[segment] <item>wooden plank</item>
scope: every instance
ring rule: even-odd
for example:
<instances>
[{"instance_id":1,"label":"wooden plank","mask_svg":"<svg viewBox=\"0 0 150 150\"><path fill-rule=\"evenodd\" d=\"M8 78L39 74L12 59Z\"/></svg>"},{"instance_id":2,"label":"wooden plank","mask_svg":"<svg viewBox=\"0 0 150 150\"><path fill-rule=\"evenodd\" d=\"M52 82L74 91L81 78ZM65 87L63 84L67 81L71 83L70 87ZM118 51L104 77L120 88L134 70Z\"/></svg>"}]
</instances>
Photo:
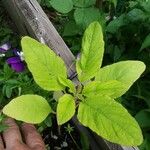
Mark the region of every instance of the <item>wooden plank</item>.
<instances>
[{"instance_id":1,"label":"wooden plank","mask_svg":"<svg viewBox=\"0 0 150 150\"><path fill-rule=\"evenodd\" d=\"M75 68L74 61L75 63L75 58L58 33L44 12L36 0L3 0L3 3L7 10L10 16L16 25L20 34L23 35L30 35L30 36L35 38L41 42L46 44L57 54L63 59L68 69L68 76L72 76L76 73ZM125 147L115 144L109 142L96 135L96 134L88 130L77 122L77 119L73 118L73 121L79 131L86 133L88 137L93 150L97 150L101 149L106 150L138 150L138 148L136 147ZM77 82L77 80L74 81Z\"/></svg>"},{"instance_id":2,"label":"wooden plank","mask_svg":"<svg viewBox=\"0 0 150 150\"><path fill-rule=\"evenodd\" d=\"M7 0L3 0L4 3L12 19L15 23L19 31L22 35L29 35L48 45L51 49L53 49L55 53L56 53L62 57L66 64L69 69L69 75L71 75L73 74L75 69L73 64L72 67L70 67L73 62L74 64L74 59L75 59L73 55L60 36L41 8L39 4L38 4L36 0Z\"/></svg>"}]
</instances>

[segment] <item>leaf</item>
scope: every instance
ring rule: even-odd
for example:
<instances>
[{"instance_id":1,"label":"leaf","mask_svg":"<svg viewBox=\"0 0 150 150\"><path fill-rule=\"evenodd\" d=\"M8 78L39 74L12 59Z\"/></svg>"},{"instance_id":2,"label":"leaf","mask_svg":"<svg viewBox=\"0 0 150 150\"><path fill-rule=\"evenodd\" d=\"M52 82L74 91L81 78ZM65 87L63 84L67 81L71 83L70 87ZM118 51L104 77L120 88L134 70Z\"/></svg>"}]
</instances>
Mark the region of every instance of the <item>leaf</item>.
<instances>
[{"instance_id":1,"label":"leaf","mask_svg":"<svg viewBox=\"0 0 150 150\"><path fill-rule=\"evenodd\" d=\"M75 21L77 25L85 30L89 25L90 24L95 21L98 21L102 24L104 22L102 18L102 16L100 12L97 8L92 8L93 7L89 8L79 8L75 9L74 16Z\"/></svg>"},{"instance_id":2,"label":"leaf","mask_svg":"<svg viewBox=\"0 0 150 150\"><path fill-rule=\"evenodd\" d=\"M126 24L125 15L126 14L122 14L122 15L115 19L110 22L107 26L106 31L110 33L115 34L117 32L118 32L119 29Z\"/></svg>"},{"instance_id":3,"label":"leaf","mask_svg":"<svg viewBox=\"0 0 150 150\"><path fill-rule=\"evenodd\" d=\"M58 99L64 95L63 91L56 91L54 92L53 93L53 99L55 99L56 101L60 100Z\"/></svg>"},{"instance_id":4,"label":"leaf","mask_svg":"<svg viewBox=\"0 0 150 150\"><path fill-rule=\"evenodd\" d=\"M94 5L96 2L96 0L73 0L74 5L78 7L88 7Z\"/></svg>"},{"instance_id":5,"label":"leaf","mask_svg":"<svg viewBox=\"0 0 150 150\"><path fill-rule=\"evenodd\" d=\"M147 131L144 135L144 141L139 147L140 150L150 150L150 135Z\"/></svg>"},{"instance_id":6,"label":"leaf","mask_svg":"<svg viewBox=\"0 0 150 150\"><path fill-rule=\"evenodd\" d=\"M29 123L38 124L36 123L41 123L48 115L48 114L52 112L51 108L48 103L43 97L36 95L23 95L21 96L16 98L9 102L3 109L3 113L6 114L6 115L16 119L17 120L23 121Z\"/></svg>"},{"instance_id":7,"label":"leaf","mask_svg":"<svg viewBox=\"0 0 150 150\"><path fill-rule=\"evenodd\" d=\"M149 150L150 148L150 134L146 134L145 138L146 142L146 150Z\"/></svg>"},{"instance_id":8,"label":"leaf","mask_svg":"<svg viewBox=\"0 0 150 150\"><path fill-rule=\"evenodd\" d=\"M28 67L32 74L36 83L42 88L49 91L53 90L54 91L63 90L64 88L58 81L58 77L67 78L67 71L64 63L62 59L58 56L50 49L45 45L40 43L33 39L29 37L24 37L21 42L23 51L25 58L26 64L27 62Z\"/></svg>"},{"instance_id":9,"label":"leaf","mask_svg":"<svg viewBox=\"0 0 150 150\"><path fill-rule=\"evenodd\" d=\"M150 1L148 0L147 1L143 1L142 0L141 5L146 12L149 13L150 13ZM148 16L149 16L149 15L148 14Z\"/></svg>"},{"instance_id":10,"label":"leaf","mask_svg":"<svg viewBox=\"0 0 150 150\"><path fill-rule=\"evenodd\" d=\"M59 81L63 86L68 87L70 92L73 93L77 92L76 91L75 86L71 80L62 78L60 76Z\"/></svg>"},{"instance_id":11,"label":"leaf","mask_svg":"<svg viewBox=\"0 0 150 150\"><path fill-rule=\"evenodd\" d=\"M70 20L72 21L67 22L64 27L63 36L73 36L78 34L79 32L80 31L78 26L76 25L75 21L74 21Z\"/></svg>"},{"instance_id":12,"label":"leaf","mask_svg":"<svg viewBox=\"0 0 150 150\"><path fill-rule=\"evenodd\" d=\"M38 0L40 5L43 7L51 8L50 0Z\"/></svg>"},{"instance_id":13,"label":"leaf","mask_svg":"<svg viewBox=\"0 0 150 150\"><path fill-rule=\"evenodd\" d=\"M11 85L7 85L5 89L7 99L8 97L9 99L12 95L13 90L12 92L13 88Z\"/></svg>"},{"instance_id":14,"label":"leaf","mask_svg":"<svg viewBox=\"0 0 150 150\"><path fill-rule=\"evenodd\" d=\"M124 94L126 91L126 86L120 82L116 80L111 80L106 82L94 81L89 83L84 87L83 91L83 95L90 97L92 95L106 95L111 97L112 98L117 98Z\"/></svg>"},{"instance_id":15,"label":"leaf","mask_svg":"<svg viewBox=\"0 0 150 150\"><path fill-rule=\"evenodd\" d=\"M66 13L70 12L73 8L73 4L72 0L51 0L50 3L54 9L55 9L59 12L62 13Z\"/></svg>"},{"instance_id":16,"label":"leaf","mask_svg":"<svg viewBox=\"0 0 150 150\"><path fill-rule=\"evenodd\" d=\"M145 64L143 62L139 61L120 61L120 62L112 64L113 65L109 65L100 69L95 78L96 82L97 81L105 82L111 80L115 80L119 81L126 86L126 90L128 90L132 85L140 76L144 71L145 69Z\"/></svg>"},{"instance_id":17,"label":"leaf","mask_svg":"<svg viewBox=\"0 0 150 150\"><path fill-rule=\"evenodd\" d=\"M134 8L136 9L132 9L132 10L128 12L127 17L128 20L132 22L143 21L144 21L144 20L146 16L144 12L140 9Z\"/></svg>"},{"instance_id":18,"label":"leaf","mask_svg":"<svg viewBox=\"0 0 150 150\"><path fill-rule=\"evenodd\" d=\"M139 124L141 128L142 127L143 128L150 127L150 110L142 110L136 114L135 118Z\"/></svg>"},{"instance_id":19,"label":"leaf","mask_svg":"<svg viewBox=\"0 0 150 150\"><path fill-rule=\"evenodd\" d=\"M104 50L104 46L103 35L101 27L99 23L98 22L94 22L89 25L89 26L86 30L83 37L82 42L82 52L80 60L77 61L76 66L77 71L79 80L82 82L83 82L90 79L95 76L96 73L100 67L102 63L103 56Z\"/></svg>"},{"instance_id":20,"label":"leaf","mask_svg":"<svg viewBox=\"0 0 150 150\"><path fill-rule=\"evenodd\" d=\"M147 35L143 42L141 47L140 50L140 51L148 47L150 47L150 34L148 35Z\"/></svg>"},{"instance_id":21,"label":"leaf","mask_svg":"<svg viewBox=\"0 0 150 150\"><path fill-rule=\"evenodd\" d=\"M61 125L65 123L72 118L75 113L75 104L74 97L70 96L72 95L66 94L64 95L59 99L57 109L57 121L59 125Z\"/></svg>"},{"instance_id":22,"label":"leaf","mask_svg":"<svg viewBox=\"0 0 150 150\"><path fill-rule=\"evenodd\" d=\"M94 96L88 98L84 101L80 103L78 111L78 116L77 116L79 120L84 126L88 127L99 135L111 142L119 144L126 146L132 146L139 145L141 144L143 139L142 137L142 133L140 129L140 128L135 120L127 111L123 106L107 96Z\"/></svg>"}]
</instances>

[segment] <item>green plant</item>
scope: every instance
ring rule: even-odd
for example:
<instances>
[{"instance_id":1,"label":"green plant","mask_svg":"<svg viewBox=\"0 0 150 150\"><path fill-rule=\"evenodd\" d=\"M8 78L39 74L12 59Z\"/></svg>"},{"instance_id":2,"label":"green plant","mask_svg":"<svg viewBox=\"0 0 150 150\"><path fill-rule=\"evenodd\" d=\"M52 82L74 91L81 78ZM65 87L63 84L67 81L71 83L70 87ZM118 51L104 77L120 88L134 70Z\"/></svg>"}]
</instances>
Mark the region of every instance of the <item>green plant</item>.
<instances>
[{"instance_id":1,"label":"green plant","mask_svg":"<svg viewBox=\"0 0 150 150\"><path fill-rule=\"evenodd\" d=\"M10 27L9 22L10 24L10 18L7 16L6 15L7 12L5 10L3 6L1 0L0 2L0 45L4 43L9 41L10 42L14 45L12 46L16 46L17 44L17 42L18 38L16 34L14 33L13 32Z\"/></svg>"},{"instance_id":2,"label":"green plant","mask_svg":"<svg viewBox=\"0 0 150 150\"><path fill-rule=\"evenodd\" d=\"M76 61L76 66L79 82L76 86L67 78L67 70L62 59L46 46L29 37L24 37L21 42L23 51L27 65L32 74L35 81L42 88L49 91L62 91L63 95L59 98L56 112L58 125L62 125L69 120L76 114L78 119L82 124L96 132L97 134L110 141L116 143L129 146L134 145L140 145L142 142L142 134L140 128L135 120L120 103L114 100L123 95L140 76L145 69L144 63L140 61L123 61L101 68L102 61L104 50L104 44L102 30L100 25L98 22L94 22L89 25L84 34L82 42L82 51L81 58ZM40 123L46 118L49 113L55 113L45 99L40 96L31 94L33 95L23 95L14 99L3 108L3 113L16 119L31 123Z\"/></svg>"},{"instance_id":3,"label":"green plant","mask_svg":"<svg viewBox=\"0 0 150 150\"><path fill-rule=\"evenodd\" d=\"M124 5L122 5L122 10L117 6L117 13L113 14L116 16L114 20L109 21L106 30L106 36L105 40L107 53L106 51L105 56L105 64L111 63L123 60L134 59L143 61L147 65L146 70L144 76L137 81L132 87L125 95L121 97L121 102L127 109L135 118L139 124L142 130L144 140L143 144L139 148L142 150L150 150L150 139L149 141L150 133L150 124L149 126L150 119L150 115L148 111L150 108L150 103L149 99L150 95L149 93L150 89L150 77L149 79L150 73L150 50L149 52L150 46L150 42L149 38L150 28L149 24L150 24L150 0L136 0L132 1L132 0L127 1L123 0L118 1L124 1Z\"/></svg>"},{"instance_id":4,"label":"green plant","mask_svg":"<svg viewBox=\"0 0 150 150\"><path fill-rule=\"evenodd\" d=\"M57 29L65 41L69 46L74 54L75 54L79 51L80 47L80 43L82 35L87 26L94 21L96 21L100 22L100 23L103 27L105 23L104 15L101 10L96 7L96 0L63 0L65 1L59 0L41 0L40 3L42 7L48 11L48 16L51 16L51 21L55 23L54 24Z\"/></svg>"},{"instance_id":5,"label":"green plant","mask_svg":"<svg viewBox=\"0 0 150 150\"><path fill-rule=\"evenodd\" d=\"M98 21L101 22L102 20L102 16L99 9L93 6L97 5L96 4L96 0L63 0L65 1L59 0L41 0L40 3L43 6L47 6L48 8L52 8L56 10L59 14L59 15L63 17L64 16L68 16L70 18L68 23L66 24L65 29L69 24L74 23L74 25L72 25L78 27L79 25L80 29L85 29L90 23L94 21ZM70 33L65 31L65 34L72 34ZM69 27L70 29L72 28L70 27ZM76 31L79 32L79 31L80 30Z\"/></svg>"}]
</instances>

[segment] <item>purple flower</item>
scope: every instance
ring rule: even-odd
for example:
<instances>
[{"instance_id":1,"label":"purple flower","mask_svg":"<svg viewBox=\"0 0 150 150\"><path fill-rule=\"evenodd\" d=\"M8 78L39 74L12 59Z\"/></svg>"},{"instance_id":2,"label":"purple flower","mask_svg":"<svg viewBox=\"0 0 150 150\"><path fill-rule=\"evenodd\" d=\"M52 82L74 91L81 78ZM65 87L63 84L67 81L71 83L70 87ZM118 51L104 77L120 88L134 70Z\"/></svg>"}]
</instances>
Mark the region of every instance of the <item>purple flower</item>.
<instances>
[{"instance_id":1,"label":"purple flower","mask_svg":"<svg viewBox=\"0 0 150 150\"><path fill-rule=\"evenodd\" d=\"M11 67L14 71L19 72L23 72L25 68L23 61L24 60L23 57L23 52L20 52L16 49L14 49L13 52L15 55L14 57L11 57L7 59L7 62Z\"/></svg>"},{"instance_id":2,"label":"purple flower","mask_svg":"<svg viewBox=\"0 0 150 150\"><path fill-rule=\"evenodd\" d=\"M13 70L17 72L21 72L24 71L25 67L23 61L23 53L18 51L19 50L16 49L12 50L15 56L11 57L6 60L7 64L9 64ZM10 42L6 43L0 46L0 53L3 53L1 54L0 55L2 57L6 56L5 55L4 53L5 53L11 48L11 44L9 43Z\"/></svg>"},{"instance_id":3,"label":"purple flower","mask_svg":"<svg viewBox=\"0 0 150 150\"><path fill-rule=\"evenodd\" d=\"M0 52L3 53L4 53L11 48L11 44L8 42L0 46Z\"/></svg>"},{"instance_id":4,"label":"purple flower","mask_svg":"<svg viewBox=\"0 0 150 150\"><path fill-rule=\"evenodd\" d=\"M15 56L7 59L7 63L10 65L13 70L17 72L21 72L24 71L25 67L23 62L21 60L19 56Z\"/></svg>"}]
</instances>

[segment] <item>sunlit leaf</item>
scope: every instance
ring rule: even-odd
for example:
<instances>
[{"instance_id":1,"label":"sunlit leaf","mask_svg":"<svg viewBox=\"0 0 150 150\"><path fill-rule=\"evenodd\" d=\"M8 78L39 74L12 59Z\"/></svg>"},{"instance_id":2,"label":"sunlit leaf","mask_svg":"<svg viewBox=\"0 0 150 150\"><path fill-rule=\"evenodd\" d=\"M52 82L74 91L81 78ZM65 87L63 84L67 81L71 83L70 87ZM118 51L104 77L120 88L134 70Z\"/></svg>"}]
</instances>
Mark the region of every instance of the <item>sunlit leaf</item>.
<instances>
[{"instance_id":1,"label":"sunlit leaf","mask_svg":"<svg viewBox=\"0 0 150 150\"><path fill-rule=\"evenodd\" d=\"M46 100L42 97L37 95L23 95L21 96L16 98L9 102L3 109L3 113L6 114L6 115L16 119L17 120L23 121L29 123L35 123L33 124L41 123L48 115L48 114L52 112L52 110L50 106Z\"/></svg>"}]
</instances>

